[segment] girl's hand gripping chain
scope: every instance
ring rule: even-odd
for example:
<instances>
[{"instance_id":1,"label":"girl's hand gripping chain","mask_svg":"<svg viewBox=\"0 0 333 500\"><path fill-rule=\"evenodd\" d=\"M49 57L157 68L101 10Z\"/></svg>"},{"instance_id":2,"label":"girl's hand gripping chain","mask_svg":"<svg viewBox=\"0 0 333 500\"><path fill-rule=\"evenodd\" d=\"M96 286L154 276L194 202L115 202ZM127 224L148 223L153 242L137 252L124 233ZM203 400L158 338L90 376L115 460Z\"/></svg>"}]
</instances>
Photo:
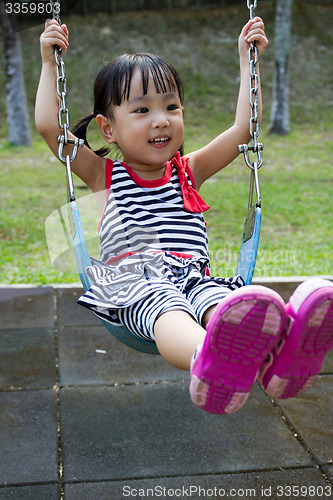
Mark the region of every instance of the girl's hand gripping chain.
<instances>
[{"instance_id":1,"label":"girl's hand gripping chain","mask_svg":"<svg viewBox=\"0 0 333 500\"><path fill-rule=\"evenodd\" d=\"M60 47L63 51L65 53L69 45L68 40L68 30L65 24L60 25L56 20L47 20L45 23L45 31L41 34L40 39L41 55L43 63L47 63L49 62L54 63L54 47L56 46Z\"/></svg>"},{"instance_id":2,"label":"girl's hand gripping chain","mask_svg":"<svg viewBox=\"0 0 333 500\"><path fill-rule=\"evenodd\" d=\"M248 56L249 44L256 41L256 45L258 52L258 61L262 57L268 45L268 40L265 33L265 29L263 20L258 16L253 19L249 20L244 26L240 34L238 42L239 53L241 62L245 59L248 64Z\"/></svg>"}]
</instances>

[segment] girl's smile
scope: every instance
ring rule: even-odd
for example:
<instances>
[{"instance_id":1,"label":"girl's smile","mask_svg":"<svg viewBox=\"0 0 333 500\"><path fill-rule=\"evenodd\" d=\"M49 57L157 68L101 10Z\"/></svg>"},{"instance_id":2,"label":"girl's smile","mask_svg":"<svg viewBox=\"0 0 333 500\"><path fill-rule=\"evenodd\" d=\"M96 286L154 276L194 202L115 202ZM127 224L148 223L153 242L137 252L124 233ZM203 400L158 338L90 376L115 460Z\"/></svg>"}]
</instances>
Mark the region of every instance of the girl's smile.
<instances>
[{"instance_id":1,"label":"girl's smile","mask_svg":"<svg viewBox=\"0 0 333 500\"><path fill-rule=\"evenodd\" d=\"M166 146L170 140L170 138L168 137L157 137L148 141L150 142L148 143L152 144L153 147L162 148Z\"/></svg>"}]
</instances>

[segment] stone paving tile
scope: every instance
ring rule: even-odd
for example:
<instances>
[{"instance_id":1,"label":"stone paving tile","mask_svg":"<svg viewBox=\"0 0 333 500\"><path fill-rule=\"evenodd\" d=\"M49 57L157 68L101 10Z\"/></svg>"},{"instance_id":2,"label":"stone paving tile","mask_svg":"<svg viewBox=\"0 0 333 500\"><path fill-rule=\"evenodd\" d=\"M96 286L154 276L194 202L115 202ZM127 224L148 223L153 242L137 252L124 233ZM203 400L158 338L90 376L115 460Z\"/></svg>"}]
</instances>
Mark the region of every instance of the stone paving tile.
<instances>
[{"instance_id":1,"label":"stone paving tile","mask_svg":"<svg viewBox=\"0 0 333 500\"><path fill-rule=\"evenodd\" d=\"M0 485L16 485L28 483L56 482L58 477L57 438L57 427L55 395L53 391L0 392L0 432L1 454L5 459L0 460Z\"/></svg>"},{"instance_id":2,"label":"stone paving tile","mask_svg":"<svg viewBox=\"0 0 333 500\"><path fill-rule=\"evenodd\" d=\"M90 500L94 499L105 500L130 498L130 500L149 498L155 499L159 498L171 500L190 498L194 500L217 500L223 498L250 499L263 500L269 498L298 499L331 499L332 487L328 485L323 476L317 469L311 468L301 469L246 472L242 473L177 477L134 480L123 481L70 484L65 485L66 500Z\"/></svg>"},{"instance_id":3,"label":"stone paving tile","mask_svg":"<svg viewBox=\"0 0 333 500\"><path fill-rule=\"evenodd\" d=\"M60 287L56 289L57 297L57 305L58 327L67 326L99 326L101 323L99 319L89 310L77 304L77 300L84 292L81 287Z\"/></svg>"},{"instance_id":4,"label":"stone paving tile","mask_svg":"<svg viewBox=\"0 0 333 500\"><path fill-rule=\"evenodd\" d=\"M37 329L0 330L0 390L17 389L41 389L51 388L54 386L56 377L56 369L55 365L56 353L53 329L47 328L39 328Z\"/></svg>"},{"instance_id":5,"label":"stone paving tile","mask_svg":"<svg viewBox=\"0 0 333 500\"><path fill-rule=\"evenodd\" d=\"M123 498L123 486L129 485L134 489L161 486L172 488L195 485L207 488L222 486L227 491L233 488L255 488L258 495L260 488L266 488L258 498L275 498L273 489L280 485L313 486L328 486L319 469L315 469L311 453L322 463L321 469L333 483L333 409L332 405L333 351L326 356L319 378L312 389L292 400L277 402L309 449L310 455L293 435L288 425L259 388L255 385L250 400L241 411L232 416L213 416L198 410L191 402L188 395L188 374L170 367L158 356L145 355L129 349L114 339L90 312L74 304L82 292L81 288L19 287L0 288L0 392L0 427L1 455L6 459L0 461L0 499L31 500L58 499L57 423L55 395L52 388L56 380L54 333L56 310L58 314L60 365L60 383L65 386L75 385L80 386L60 389L64 473L66 500L86 499L111 500ZM325 489L318 498L332 498ZM102 384L121 384L116 388ZM314 498L310 495L296 498Z\"/></svg>"},{"instance_id":6,"label":"stone paving tile","mask_svg":"<svg viewBox=\"0 0 333 500\"><path fill-rule=\"evenodd\" d=\"M149 382L159 380L180 380L189 378L188 372L176 369L167 364L161 356L140 353L127 347L117 340L102 326L96 327L65 327L60 329L59 336L60 383L62 386L75 385L103 384Z\"/></svg>"},{"instance_id":7,"label":"stone paving tile","mask_svg":"<svg viewBox=\"0 0 333 500\"><path fill-rule=\"evenodd\" d=\"M258 469L262 468L295 467L313 465L311 461L261 390L256 386L246 406L234 415L218 416L207 414L193 405L188 394L188 383L176 382L131 386L64 389L60 391L64 481L85 481L119 479L142 477L179 475L179 470L185 475L203 474Z\"/></svg>"},{"instance_id":8,"label":"stone paving tile","mask_svg":"<svg viewBox=\"0 0 333 500\"><path fill-rule=\"evenodd\" d=\"M59 488L58 484L49 484L47 485L35 485L15 487L6 487L0 489L0 500L59 500ZM95 497L91 497L91 500ZM110 496L108 500L111 500Z\"/></svg>"},{"instance_id":9,"label":"stone paving tile","mask_svg":"<svg viewBox=\"0 0 333 500\"><path fill-rule=\"evenodd\" d=\"M332 463L333 457L333 375L327 375L318 377L313 387L304 393L299 395L295 398L287 400L277 400L278 404L281 406L296 429L308 445L310 449L323 464Z\"/></svg>"},{"instance_id":10,"label":"stone paving tile","mask_svg":"<svg viewBox=\"0 0 333 500\"><path fill-rule=\"evenodd\" d=\"M41 328L54 327L55 321L55 295L53 287L9 286L0 288L0 314L1 320L0 325L0 329L37 328Z\"/></svg>"}]
</instances>

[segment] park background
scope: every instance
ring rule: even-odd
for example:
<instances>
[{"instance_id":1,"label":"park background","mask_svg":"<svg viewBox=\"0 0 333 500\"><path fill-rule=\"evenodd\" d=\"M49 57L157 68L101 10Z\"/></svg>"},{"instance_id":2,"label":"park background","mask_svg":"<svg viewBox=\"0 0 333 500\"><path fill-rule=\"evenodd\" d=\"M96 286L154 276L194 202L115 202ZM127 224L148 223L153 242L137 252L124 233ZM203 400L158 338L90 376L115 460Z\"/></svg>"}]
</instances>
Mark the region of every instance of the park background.
<instances>
[{"instance_id":1,"label":"park background","mask_svg":"<svg viewBox=\"0 0 333 500\"><path fill-rule=\"evenodd\" d=\"M333 77L333 7L332 2L293 1L290 64L290 134L283 136L269 134L274 66L274 33L275 1L259 1L256 13L264 19L270 44L260 65L264 106L263 121L259 138L264 144L264 162L260 172L263 218L260 244L255 277L305 275L331 275L333 260L332 230L333 226L333 134L332 129L333 107L332 85ZM123 51L155 51L170 60L182 77L185 90L185 153L205 144L233 123L239 80L237 38L249 15L245 1L203 2L171 2L133 2L109 2L106 12L89 12L89 2L79 2L77 11L62 15L62 21L69 25L70 47L65 59L71 124L92 111L92 86L98 67ZM0 130L1 200L0 234L1 238L0 271L2 283L26 283L35 284L70 283L79 281L75 269L54 269L51 264L45 230L45 224L53 212L66 202L66 183L64 167L53 157L35 129L33 119L34 101L40 73L39 36L44 26L38 25L19 32L33 143L31 147L14 147L8 143L8 133L5 113L1 112ZM249 172L241 156L234 163L204 185L200 193L212 207L206 214L213 274L232 275L235 269L247 206L249 183ZM86 223L83 215L83 225L89 240L97 240L97 220ZM6 110L5 77L2 64L0 72L0 110ZM102 144L96 127L90 126L89 134L93 148ZM85 197L90 193L79 180L75 179L77 197ZM119 5L126 6L126 10L120 10ZM147 9L148 4L155 8ZM3 60L2 46L0 56Z\"/></svg>"}]
</instances>

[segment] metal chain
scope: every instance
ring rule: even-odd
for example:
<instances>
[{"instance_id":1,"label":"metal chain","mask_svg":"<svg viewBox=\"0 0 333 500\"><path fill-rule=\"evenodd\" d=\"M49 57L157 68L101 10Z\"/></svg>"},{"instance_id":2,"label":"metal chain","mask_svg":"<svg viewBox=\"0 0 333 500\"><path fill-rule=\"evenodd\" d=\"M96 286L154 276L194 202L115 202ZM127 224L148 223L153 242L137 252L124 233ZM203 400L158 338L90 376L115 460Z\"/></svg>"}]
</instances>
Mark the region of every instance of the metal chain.
<instances>
[{"instance_id":1,"label":"metal chain","mask_svg":"<svg viewBox=\"0 0 333 500\"><path fill-rule=\"evenodd\" d=\"M252 140L252 145L250 146L246 144L240 145L238 147L239 152L243 153L246 165L252 170L251 177L250 191L249 208L252 206L252 197L253 187L255 184L257 197L257 206L261 203L258 174L257 170L262 166L262 156L263 144L258 142L259 130L259 116L258 112L259 90L259 78L257 70L258 56L258 51L255 42L251 42L249 50L250 80L250 108L251 114L249 127ZM250 20L255 17L255 9L257 6L257 0L247 0L247 6L250 12ZM258 161L250 162L249 151L256 153Z\"/></svg>"},{"instance_id":2,"label":"metal chain","mask_svg":"<svg viewBox=\"0 0 333 500\"><path fill-rule=\"evenodd\" d=\"M70 124L69 115L69 111L66 104L67 90L67 84L66 80L65 67L62 50L59 46L55 46L55 59L57 67L57 82L56 80L57 92L60 102L58 117L60 127L63 131L63 134L58 137L59 148L58 149L58 156L60 160L66 163L68 183L70 201L75 200L74 190L71 172L71 168L70 164L75 160L77 154L78 148L84 146L84 141L78 138L72 139L68 138L68 133ZM52 11L53 17L59 24L61 27L60 12L60 1L50 0L52 7ZM64 156L64 146L71 143L73 146L72 156L68 155Z\"/></svg>"},{"instance_id":3,"label":"metal chain","mask_svg":"<svg viewBox=\"0 0 333 500\"><path fill-rule=\"evenodd\" d=\"M250 11L250 19L253 19L255 16L254 10L257 6L257 0L254 0L252 4L251 1L252 0L247 0L247 6Z\"/></svg>"}]
</instances>

